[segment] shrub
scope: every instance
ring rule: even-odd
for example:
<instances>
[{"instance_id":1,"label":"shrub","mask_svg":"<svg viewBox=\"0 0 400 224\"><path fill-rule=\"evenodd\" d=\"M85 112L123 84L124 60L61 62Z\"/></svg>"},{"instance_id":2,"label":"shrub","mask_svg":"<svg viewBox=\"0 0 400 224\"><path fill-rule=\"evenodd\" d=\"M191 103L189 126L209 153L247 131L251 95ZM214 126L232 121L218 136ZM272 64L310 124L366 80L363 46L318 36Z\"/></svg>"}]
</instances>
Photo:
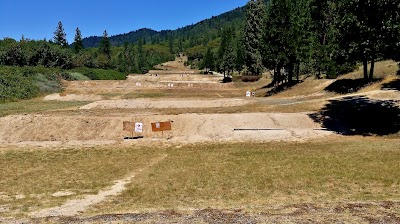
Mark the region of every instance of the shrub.
<instances>
[{"instance_id":1,"label":"shrub","mask_svg":"<svg viewBox=\"0 0 400 224\"><path fill-rule=\"evenodd\" d=\"M244 82L256 82L260 80L262 76L263 75L258 75L260 76L241 76L241 80Z\"/></svg>"},{"instance_id":2,"label":"shrub","mask_svg":"<svg viewBox=\"0 0 400 224\"><path fill-rule=\"evenodd\" d=\"M0 67L0 102L15 101L19 99L27 99L35 97L39 94L39 90L38 86L36 86L32 77L26 77L20 69L16 68L4 67Z\"/></svg>"},{"instance_id":3,"label":"shrub","mask_svg":"<svg viewBox=\"0 0 400 224\"><path fill-rule=\"evenodd\" d=\"M79 68L75 69L69 70L69 73L79 73L93 80L125 80L126 78L126 74L114 70L106 69L105 69L85 68Z\"/></svg>"}]
</instances>

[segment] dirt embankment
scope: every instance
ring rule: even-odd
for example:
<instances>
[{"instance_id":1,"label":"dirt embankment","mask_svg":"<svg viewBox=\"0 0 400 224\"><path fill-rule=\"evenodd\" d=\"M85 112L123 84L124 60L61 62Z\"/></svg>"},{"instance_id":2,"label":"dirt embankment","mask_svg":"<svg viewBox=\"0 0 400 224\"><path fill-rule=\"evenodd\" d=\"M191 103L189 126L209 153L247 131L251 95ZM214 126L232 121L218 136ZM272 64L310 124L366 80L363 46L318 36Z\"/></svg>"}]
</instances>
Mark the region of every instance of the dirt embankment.
<instances>
[{"instance_id":1,"label":"dirt embankment","mask_svg":"<svg viewBox=\"0 0 400 224\"><path fill-rule=\"evenodd\" d=\"M94 109L108 109L121 108L125 109L129 108L134 109L140 109L163 108L205 108L222 107L226 107L243 106L254 102L250 100L240 99L232 99L198 100L190 100L174 99L170 98L165 100L153 99L145 99L123 100L107 100L94 102L84 106L80 108L85 110Z\"/></svg>"},{"instance_id":2,"label":"dirt embankment","mask_svg":"<svg viewBox=\"0 0 400 224\"><path fill-rule=\"evenodd\" d=\"M300 113L296 114L286 114L247 113L243 114L191 114L169 115L135 115L123 117L100 117L66 116L19 115L0 118L0 144L34 144L40 142L46 142L51 145L58 144L66 144L79 141L85 142L90 141L101 143L107 143L121 141L125 135L129 137L130 133L123 131L123 121L143 122L144 126L142 143L157 140L181 143L192 143L208 141L295 141L321 137L331 134L327 131L321 130L319 125L311 120L307 114ZM160 121L172 121L172 131L163 133L152 132L151 123Z\"/></svg>"}]
</instances>

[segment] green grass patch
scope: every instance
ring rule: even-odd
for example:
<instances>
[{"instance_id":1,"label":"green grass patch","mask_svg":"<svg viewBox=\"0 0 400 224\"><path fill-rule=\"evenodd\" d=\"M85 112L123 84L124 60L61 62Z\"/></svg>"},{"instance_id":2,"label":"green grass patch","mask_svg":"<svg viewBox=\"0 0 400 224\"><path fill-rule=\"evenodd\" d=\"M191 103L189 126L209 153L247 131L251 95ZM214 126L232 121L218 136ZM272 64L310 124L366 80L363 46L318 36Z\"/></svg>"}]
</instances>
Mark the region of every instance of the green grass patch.
<instances>
[{"instance_id":1,"label":"green grass patch","mask_svg":"<svg viewBox=\"0 0 400 224\"><path fill-rule=\"evenodd\" d=\"M33 99L29 100L15 102L11 102L0 104L0 117L16 114L27 114L47 111L51 110L64 109L86 105L88 102L62 101L43 101L39 99Z\"/></svg>"},{"instance_id":2,"label":"green grass patch","mask_svg":"<svg viewBox=\"0 0 400 224\"><path fill-rule=\"evenodd\" d=\"M66 72L73 73L79 73L87 77L92 80L125 80L127 75L127 74L119 72L114 70L108 69L107 69L87 68L78 68L70 70L69 70Z\"/></svg>"}]
</instances>

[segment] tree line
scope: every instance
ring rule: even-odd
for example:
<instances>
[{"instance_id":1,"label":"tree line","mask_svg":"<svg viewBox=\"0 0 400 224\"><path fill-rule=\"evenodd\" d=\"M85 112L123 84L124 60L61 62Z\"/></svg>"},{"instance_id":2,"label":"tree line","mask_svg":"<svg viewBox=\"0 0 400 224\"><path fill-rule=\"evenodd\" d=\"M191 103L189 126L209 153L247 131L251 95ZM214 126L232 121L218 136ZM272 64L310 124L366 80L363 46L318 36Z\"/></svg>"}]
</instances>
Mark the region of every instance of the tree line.
<instances>
[{"instance_id":1,"label":"tree line","mask_svg":"<svg viewBox=\"0 0 400 224\"><path fill-rule=\"evenodd\" d=\"M377 60L394 59L399 61L400 43L400 0L367 0L363 1L343 0L329 0L325 1L313 0L250 0L246 6L245 24L238 30L230 26L224 28L220 31L217 39L203 46L198 46L188 49L187 53L191 61L197 61L200 68L215 69L228 75L235 71L245 74L257 76L266 70L272 71L274 84L289 83L299 78L299 74L313 74L318 78L324 77L333 78L344 73L354 70L358 63L362 63L364 70L364 79L368 81L374 78L374 65Z\"/></svg>"},{"instance_id":2,"label":"tree line","mask_svg":"<svg viewBox=\"0 0 400 224\"><path fill-rule=\"evenodd\" d=\"M104 31L99 47L95 48L84 48L81 30L77 27L73 44L69 45L61 22L59 22L56 29L52 40L32 40L22 37L19 41L9 38L0 39L0 65L7 66L40 66L52 68L57 67L64 69L81 68L91 68L112 69L127 73L143 73L150 69L157 64L172 60L174 56L167 47L161 45L147 44L142 39L137 43L126 43L123 47L111 46L107 31Z\"/></svg>"}]
</instances>

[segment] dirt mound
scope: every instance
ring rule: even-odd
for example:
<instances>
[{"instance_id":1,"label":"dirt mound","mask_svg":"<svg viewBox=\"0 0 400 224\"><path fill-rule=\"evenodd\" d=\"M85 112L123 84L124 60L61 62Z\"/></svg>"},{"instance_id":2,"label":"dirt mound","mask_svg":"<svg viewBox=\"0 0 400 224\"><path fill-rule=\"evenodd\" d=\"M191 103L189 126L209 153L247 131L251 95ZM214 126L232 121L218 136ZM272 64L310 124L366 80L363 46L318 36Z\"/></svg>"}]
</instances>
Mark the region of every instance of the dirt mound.
<instances>
[{"instance_id":1,"label":"dirt mound","mask_svg":"<svg viewBox=\"0 0 400 224\"><path fill-rule=\"evenodd\" d=\"M307 114L300 113L294 114L278 113L274 114L260 113L246 113L244 114L192 114L170 115L140 115L120 117L101 117L67 116L19 115L0 118L0 143L17 145L44 142L56 145L74 143L78 146L80 141L84 143L89 141L110 143L110 141L122 141L123 137L131 134L123 131L123 121L132 121L144 123L143 133L144 139L137 142L150 142L157 140L182 143L191 143L209 141L294 141L322 137L332 133L320 130L320 126L309 118ZM151 123L159 121L172 121L172 131L163 133L152 132Z\"/></svg>"},{"instance_id":2,"label":"dirt mound","mask_svg":"<svg viewBox=\"0 0 400 224\"><path fill-rule=\"evenodd\" d=\"M102 100L102 97L98 95L88 94L64 94L66 95L55 93L57 94L52 94L45 97L44 98L43 100L48 101L89 101L95 101Z\"/></svg>"},{"instance_id":3,"label":"dirt mound","mask_svg":"<svg viewBox=\"0 0 400 224\"><path fill-rule=\"evenodd\" d=\"M129 75L126 80L137 82L160 82L162 81L167 82L182 81L203 82L209 82L218 83L222 80L220 76L211 75L189 74L183 72L167 71L169 72L160 73L160 75L151 74L141 75Z\"/></svg>"},{"instance_id":4,"label":"dirt mound","mask_svg":"<svg viewBox=\"0 0 400 224\"><path fill-rule=\"evenodd\" d=\"M106 109L123 108L125 109L130 108L134 109L163 108L204 108L223 107L227 107L240 106L252 103L253 102L249 100L239 99L228 99L206 100L191 100L173 99L172 98L159 100L160 99L145 99L123 100L107 100L94 102L84 106L80 108L85 110L97 108L98 109Z\"/></svg>"}]
</instances>

